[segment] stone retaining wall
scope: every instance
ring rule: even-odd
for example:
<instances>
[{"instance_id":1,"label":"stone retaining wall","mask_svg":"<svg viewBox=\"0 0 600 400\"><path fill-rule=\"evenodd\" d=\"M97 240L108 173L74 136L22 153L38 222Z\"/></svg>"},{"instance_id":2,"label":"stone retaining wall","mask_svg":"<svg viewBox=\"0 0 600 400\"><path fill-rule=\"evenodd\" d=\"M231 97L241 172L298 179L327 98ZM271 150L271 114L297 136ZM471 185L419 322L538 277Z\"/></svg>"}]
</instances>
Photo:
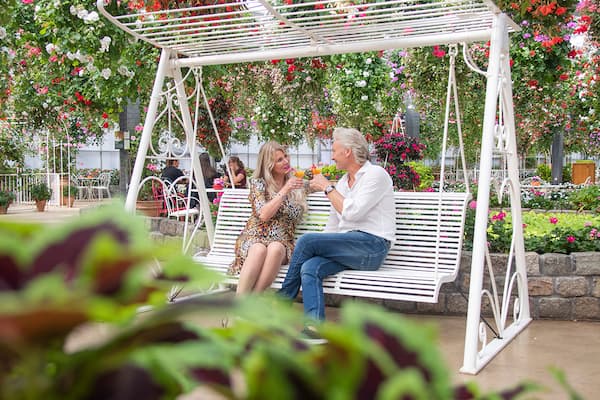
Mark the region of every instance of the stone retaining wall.
<instances>
[{"instance_id":1,"label":"stone retaining wall","mask_svg":"<svg viewBox=\"0 0 600 400\"><path fill-rule=\"evenodd\" d=\"M185 222L172 219L157 217L146 217L147 226L150 231L150 238L161 243L168 242L181 242L185 226ZM190 254L194 254L209 247L207 235L205 231L198 231L195 236L193 244L190 250ZM188 226L188 232L191 234L193 230L193 225Z\"/></svg>"},{"instance_id":2,"label":"stone retaining wall","mask_svg":"<svg viewBox=\"0 0 600 400\"><path fill-rule=\"evenodd\" d=\"M539 255L529 251L526 255L531 316L537 319L543 318L563 320L589 320L600 321L600 252L584 252L568 255L552 253ZM385 300L372 300L400 312L454 315L466 315L470 278L471 252L463 252L459 273L455 282L443 284L438 301L436 304ZM179 240L183 234L184 222L162 218L147 218L152 238L160 241ZM504 254L492 254L491 259L498 292L502 293L508 256ZM209 246L205 232L200 231L196 236L192 254ZM327 305L338 305L344 297L337 295L327 295ZM491 315L488 301L485 297L482 302L484 315ZM484 278L484 288L491 290L490 278L487 271Z\"/></svg>"},{"instance_id":3,"label":"stone retaining wall","mask_svg":"<svg viewBox=\"0 0 600 400\"><path fill-rule=\"evenodd\" d=\"M529 251L526 255L531 316L536 319L579 320L587 320L600 321L600 252L588 252L574 253L570 255L551 253L539 255ZM458 276L455 282L443 284L437 304L383 300L375 301L393 309L407 313L420 313L454 315L466 315L470 279L471 253L464 251ZM502 293L508 256L504 254L492 254L491 259L498 292ZM491 312L487 298L482 299L483 315L491 316ZM342 299L338 296L328 296L328 304L332 305L339 304ZM491 291L490 277L486 271L483 287Z\"/></svg>"}]
</instances>

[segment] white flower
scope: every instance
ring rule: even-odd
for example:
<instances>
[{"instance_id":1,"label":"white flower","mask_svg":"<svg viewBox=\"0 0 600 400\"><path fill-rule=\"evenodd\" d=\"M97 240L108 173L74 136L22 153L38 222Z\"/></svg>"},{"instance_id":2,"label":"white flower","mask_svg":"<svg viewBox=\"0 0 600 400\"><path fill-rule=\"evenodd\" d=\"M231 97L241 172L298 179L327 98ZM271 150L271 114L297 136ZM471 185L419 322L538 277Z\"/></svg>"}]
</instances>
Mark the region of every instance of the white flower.
<instances>
[{"instance_id":1,"label":"white flower","mask_svg":"<svg viewBox=\"0 0 600 400\"><path fill-rule=\"evenodd\" d=\"M109 69L111 68L103 68L101 72L101 76L106 80L108 80L110 77L112 73L113 72Z\"/></svg>"},{"instance_id":2,"label":"white flower","mask_svg":"<svg viewBox=\"0 0 600 400\"><path fill-rule=\"evenodd\" d=\"M72 15L77 15L78 11L76 7L72 5L71 5L69 10Z\"/></svg>"},{"instance_id":3,"label":"white flower","mask_svg":"<svg viewBox=\"0 0 600 400\"><path fill-rule=\"evenodd\" d=\"M361 98L362 101L366 101L368 100L368 96L366 95L362 95Z\"/></svg>"},{"instance_id":4,"label":"white flower","mask_svg":"<svg viewBox=\"0 0 600 400\"><path fill-rule=\"evenodd\" d=\"M364 80L359 80L361 81L356 81L355 84L356 87L365 87L367 86L367 82Z\"/></svg>"},{"instance_id":5,"label":"white flower","mask_svg":"<svg viewBox=\"0 0 600 400\"><path fill-rule=\"evenodd\" d=\"M77 14L77 17L81 19L85 19L88 15L88 14L87 10L86 10L82 8L76 10Z\"/></svg>"},{"instance_id":6,"label":"white flower","mask_svg":"<svg viewBox=\"0 0 600 400\"><path fill-rule=\"evenodd\" d=\"M48 54L51 54L54 50L55 52L56 46L52 43L48 43L45 48Z\"/></svg>"},{"instance_id":7,"label":"white flower","mask_svg":"<svg viewBox=\"0 0 600 400\"><path fill-rule=\"evenodd\" d=\"M0 27L0 40L4 39L7 35L6 30L4 27Z\"/></svg>"},{"instance_id":8,"label":"white flower","mask_svg":"<svg viewBox=\"0 0 600 400\"><path fill-rule=\"evenodd\" d=\"M363 71L362 75L364 76L362 77L368 77L370 76L370 72L368 71Z\"/></svg>"},{"instance_id":9,"label":"white flower","mask_svg":"<svg viewBox=\"0 0 600 400\"><path fill-rule=\"evenodd\" d=\"M354 72L353 71L349 69L345 69L344 71L346 75L350 75Z\"/></svg>"},{"instance_id":10,"label":"white flower","mask_svg":"<svg viewBox=\"0 0 600 400\"><path fill-rule=\"evenodd\" d=\"M110 37L106 36L105 36L101 39L100 40L100 51L102 52L106 52L108 51L112 40Z\"/></svg>"},{"instance_id":11,"label":"white flower","mask_svg":"<svg viewBox=\"0 0 600 400\"><path fill-rule=\"evenodd\" d=\"M366 64L371 64L372 63L372 59L370 58L368 58L365 60Z\"/></svg>"},{"instance_id":12,"label":"white flower","mask_svg":"<svg viewBox=\"0 0 600 400\"><path fill-rule=\"evenodd\" d=\"M122 65L118 67L117 72L122 75L124 76L128 76L129 75L129 71L127 67Z\"/></svg>"},{"instance_id":13,"label":"white flower","mask_svg":"<svg viewBox=\"0 0 600 400\"><path fill-rule=\"evenodd\" d=\"M85 23L91 23L95 22L99 20L99 16L97 12L93 11L92 11L85 17L83 19Z\"/></svg>"}]
</instances>

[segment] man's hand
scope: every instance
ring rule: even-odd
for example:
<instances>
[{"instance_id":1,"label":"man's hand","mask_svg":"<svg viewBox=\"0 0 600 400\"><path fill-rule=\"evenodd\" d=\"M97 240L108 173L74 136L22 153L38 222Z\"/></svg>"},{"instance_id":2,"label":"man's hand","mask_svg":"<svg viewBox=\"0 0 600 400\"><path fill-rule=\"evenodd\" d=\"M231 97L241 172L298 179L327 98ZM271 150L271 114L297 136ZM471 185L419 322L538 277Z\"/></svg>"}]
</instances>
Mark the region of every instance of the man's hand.
<instances>
[{"instance_id":1,"label":"man's hand","mask_svg":"<svg viewBox=\"0 0 600 400\"><path fill-rule=\"evenodd\" d=\"M314 175L312 180L310 180L310 188L317 191L324 191L325 188L331 184L330 181L321 174L316 174L318 175Z\"/></svg>"}]
</instances>

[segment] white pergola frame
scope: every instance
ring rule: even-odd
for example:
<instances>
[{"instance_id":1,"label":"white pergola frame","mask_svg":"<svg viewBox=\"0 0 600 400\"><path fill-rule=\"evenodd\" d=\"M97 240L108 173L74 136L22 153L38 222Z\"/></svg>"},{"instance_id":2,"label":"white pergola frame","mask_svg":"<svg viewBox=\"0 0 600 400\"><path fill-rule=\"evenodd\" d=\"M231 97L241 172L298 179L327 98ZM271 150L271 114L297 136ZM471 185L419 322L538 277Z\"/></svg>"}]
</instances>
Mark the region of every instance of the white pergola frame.
<instances>
[{"instance_id":1,"label":"white pergola frame","mask_svg":"<svg viewBox=\"0 0 600 400\"><path fill-rule=\"evenodd\" d=\"M120 15L112 15L105 7L105 0L98 0L98 7L102 14L125 31L162 49L161 54L125 206L133 212L144 165L166 80L171 78L177 94L181 119L189 149L195 148L196 137L184 86L182 68L195 68L208 65L262 61L277 59L321 56L346 53L490 41L488 71L480 71L487 80L482 136L480 168L463 365L460 372L476 374L531 322L522 226L518 165L509 58L509 32L520 29L489 0L394 0L354 5L333 0L311 1L290 5L264 0L233 0L226 4L157 11L138 10ZM497 293L487 247L488 212L493 150L505 153L509 176L502 185L510 195L513 229L513 235L502 296ZM191 181L197 182L209 239L212 245L213 227L201 170L197 157L192 157ZM488 342L485 325L480 322L482 300L489 298L498 336ZM492 290L482 289L485 267L492 278ZM508 318L512 307L512 320Z\"/></svg>"}]
</instances>

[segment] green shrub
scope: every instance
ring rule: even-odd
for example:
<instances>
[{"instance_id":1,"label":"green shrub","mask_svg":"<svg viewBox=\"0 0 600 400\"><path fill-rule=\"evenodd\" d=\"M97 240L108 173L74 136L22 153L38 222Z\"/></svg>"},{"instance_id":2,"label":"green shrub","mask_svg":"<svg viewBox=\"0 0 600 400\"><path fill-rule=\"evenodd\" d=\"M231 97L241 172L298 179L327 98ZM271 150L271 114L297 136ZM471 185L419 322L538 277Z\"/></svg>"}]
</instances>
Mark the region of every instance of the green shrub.
<instances>
[{"instance_id":1,"label":"green shrub","mask_svg":"<svg viewBox=\"0 0 600 400\"><path fill-rule=\"evenodd\" d=\"M424 163L416 161L407 162L420 177L420 183L417 189L420 190L424 190L432 187L434 179L433 171L431 167L425 165Z\"/></svg>"},{"instance_id":2,"label":"green shrub","mask_svg":"<svg viewBox=\"0 0 600 400\"><path fill-rule=\"evenodd\" d=\"M13 192L2 190L0 190L0 206L5 207L7 207L15 200L15 196Z\"/></svg>"},{"instance_id":3,"label":"green shrub","mask_svg":"<svg viewBox=\"0 0 600 400\"><path fill-rule=\"evenodd\" d=\"M571 182L572 176L572 169L571 165L566 165L563 167L562 176L562 182Z\"/></svg>"},{"instance_id":4,"label":"green shrub","mask_svg":"<svg viewBox=\"0 0 600 400\"><path fill-rule=\"evenodd\" d=\"M591 186L584 187L574 191L569 194L568 199L572 204L574 209L576 209L580 211L585 210L600 211L600 187L593 185Z\"/></svg>"},{"instance_id":5,"label":"green shrub","mask_svg":"<svg viewBox=\"0 0 600 400\"><path fill-rule=\"evenodd\" d=\"M36 201L48 200L50 199L52 195L52 191L46 183L42 182L32 185L30 190L32 199Z\"/></svg>"},{"instance_id":6,"label":"green shrub","mask_svg":"<svg viewBox=\"0 0 600 400\"><path fill-rule=\"evenodd\" d=\"M65 197L74 197L77 195L78 191L77 186L67 185L62 187L62 195Z\"/></svg>"},{"instance_id":7,"label":"green shrub","mask_svg":"<svg viewBox=\"0 0 600 400\"><path fill-rule=\"evenodd\" d=\"M549 165L545 164L541 164L537 166L536 171L536 175L540 177L543 180L547 182L551 182L551 168Z\"/></svg>"}]
</instances>

